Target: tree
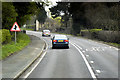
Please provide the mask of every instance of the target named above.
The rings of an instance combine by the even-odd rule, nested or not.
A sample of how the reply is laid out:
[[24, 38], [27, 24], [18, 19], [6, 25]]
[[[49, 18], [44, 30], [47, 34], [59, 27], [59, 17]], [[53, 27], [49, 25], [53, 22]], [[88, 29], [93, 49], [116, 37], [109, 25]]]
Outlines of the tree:
[[60, 15], [61, 12], [66, 13], [68, 14], [65, 14], [63, 19], [67, 21], [67, 18], [64, 17], [70, 16], [68, 17], [72, 17], [73, 22], [72, 29], [72, 33], [75, 35], [80, 33], [81, 28], [85, 28], [83, 29], [90, 28], [88, 29], [95, 28], [101, 28], [105, 30], [119, 30], [120, 28], [118, 25], [118, 20], [120, 20], [120, 16], [117, 14], [119, 14], [118, 10], [119, 12], [119, 3], [115, 2], [115, 3], [110, 2], [112, 3], [103, 2], [105, 3], [97, 3], [93, 2], [89, 3], [85, 2], [61, 2], [59, 3], [58, 1], [58, 5], [50, 9], [50, 11], [53, 13], [51, 14], [56, 16], [53, 16], [53, 18], [57, 16], [61, 16]]
[[36, 19], [42, 24], [46, 21], [45, 20], [47, 17], [45, 9], [42, 7], [38, 10], [38, 11]]
[[83, 3], [78, 3], [74, 2], [76, 3], [72, 2], [58, 2], [58, 5], [50, 9], [50, 10], [52, 13], [52, 15], [56, 15], [54, 17], [60, 16], [61, 11], [62, 12], [66, 14], [63, 16], [62, 15], [62, 20], [63, 18], [66, 24], [69, 19], [69, 17], [73, 16], [72, 17], [73, 21], [72, 29], [72, 33], [75, 35], [80, 33], [80, 26], [83, 26], [84, 24], [84, 19], [85, 21], [84, 14], [84, 6], [80, 5]]
[[35, 2], [13, 2], [13, 3], [15, 7], [16, 12], [18, 13], [17, 20], [18, 24], [21, 26], [25, 24], [27, 20], [30, 20], [31, 16], [35, 15], [37, 11], [37, 6]]
[[15, 8], [11, 2], [3, 2], [2, 5], [2, 29], [10, 29], [15, 21], [16, 21], [16, 18], [18, 15], [15, 10]]

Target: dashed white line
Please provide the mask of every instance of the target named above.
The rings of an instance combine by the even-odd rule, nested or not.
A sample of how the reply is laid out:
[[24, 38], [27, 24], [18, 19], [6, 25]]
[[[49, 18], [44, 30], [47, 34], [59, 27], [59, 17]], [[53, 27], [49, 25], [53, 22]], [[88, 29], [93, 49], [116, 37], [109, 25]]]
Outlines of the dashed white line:
[[82, 57], [85, 62], [85, 64], [86, 64], [89, 71], [91, 75], [94, 80], [98, 80], [97, 79], [94, 72], [93, 71], [91, 67], [83, 53], [80, 51], [79, 46], [74, 43], [75, 44], [71, 43], [74, 47], [78, 50]]
[[89, 57], [89, 55], [86, 55], [86, 57]]
[[79, 48], [82, 50], [82, 48], [80, 46]]
[[86, 51], [81, 51], [84, 52]]
[[88, 49], [85, 50], [88, 51]]
[[94, 47], [91, 48], [93, 49], [91, 50], [96, 51], [96, 48]]
[[100, 70], [96, 70], [96, 72], [100, 74], [102, 72]]
[[95, 61], [90, 61], [91, 64], [95, 63], [93, 62]]

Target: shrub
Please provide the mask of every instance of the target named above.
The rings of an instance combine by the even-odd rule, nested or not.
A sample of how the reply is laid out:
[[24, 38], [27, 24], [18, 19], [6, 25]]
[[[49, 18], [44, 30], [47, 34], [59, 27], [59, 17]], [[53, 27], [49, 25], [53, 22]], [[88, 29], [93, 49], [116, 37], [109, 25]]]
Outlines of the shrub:
[[0, 30], [0, 45], [2, 42], [2, 30]]
[[2, 55], [0, 55], [1, 56], [3, 57], [0, 57], [1, 59], [0, 60], [6, 58], [8, 56], [9, 56], [15, 52], [17, 52], [21, 50], [30, 43], [30, 37], [27, 35], [22, 33], [18, 33], [17, 36], [17, 41], [16, 45], [14, 41], [10, 41], [12, 42], [7, 44], [2, 45]]
[[91, 33], [94, 32], [103, 31], [101, 30], [103, 29], [91, 29], [89, 30]]
[[1, 33], [2, 31], [2, 36], [1, 39], [2, 37], [1, 43], [7, 43], [11, 42], [11, 35], [9, 31], [10, 30], [5, 29], [1, 29], [3, 30], [0, 30]]
[[92, 36], [90, 37], [97, 39], [98, 39], [98, 34], [101, 30], [102, 32], [102, 29], [90, 29], [89, 31]]
[[120, 33], [120, 32], [116, 31], [107, 31], [100, 29], [92, 29], [88, 30], [81, 30], [81, 36], [93, 39], [97, 39], [107, 42], [115, 43], [119, 43], [120, 45], [120, 35], [119, 37]]
[[88, 30], [81, 30], [81, 36], [83, 36], [89, 38], [93, 38], [98, 39], [98, 35], [99, 31], [102, 31], [102, 29], [90, 29]]
[[99, 35], [98, 38], [104, 41], [109, 42], [116, 43], [120, 43], [120, 35], [119, 37], [120, 33], [120, 32], [116, 31], [100, 31], [98, 35]]

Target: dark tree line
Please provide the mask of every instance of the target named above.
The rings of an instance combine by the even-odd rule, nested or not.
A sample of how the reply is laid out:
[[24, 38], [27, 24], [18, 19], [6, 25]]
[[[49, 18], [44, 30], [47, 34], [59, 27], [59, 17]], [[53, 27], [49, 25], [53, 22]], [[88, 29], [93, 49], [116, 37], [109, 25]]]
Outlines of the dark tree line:
[[[52, 12], [53, 18], [58, 17], [56, 16], [61, 16], [64, 20], [66, 23], [69, 19], [69, 17], [72, 17], [73, 22], [72, 29], [72, 34], [79, 34], [81, 29], [91, 29], [96, 28], [106, 30], [112, 30], [116, 31], [115, 30], [119, 31], [120, 29], [119, 25], [118, 27], [118, 21], [120, 20], [119, 9], [120, 11], [119, 4], [120, 3], [114, 2], [100, 2], [102, 3], [94, 2], [89, 3], [85, 2], [58, 2], [58, 5], [56, 6], [51, 8], [50, 11]], [[62, 13], [61, 12], [65, 14], [63, 15], [59, 14]]]
[[45, 10], [43, 6], [44, 3], [41, 2], [41, 5], [40, 2], [36, 3], [37, 2], [3, 2], [2, 5], [2, 29], [10, 29], [15, 21], [17, 21], [17, 23], [18, 23], [20, 27], [26, 23], [26, 22], [32, 18], [30, 17], [36, 15], [36, 19], [40, 20], [38, 21], [40, 22], [44, 22], [46, 18], [46, 14]]

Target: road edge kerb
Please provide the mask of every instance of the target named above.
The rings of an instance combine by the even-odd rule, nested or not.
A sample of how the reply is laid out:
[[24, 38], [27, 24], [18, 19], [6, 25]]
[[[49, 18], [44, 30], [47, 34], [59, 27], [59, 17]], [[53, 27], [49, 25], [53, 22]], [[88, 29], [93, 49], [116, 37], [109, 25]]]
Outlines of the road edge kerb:
[[[37, 56], [33, 61], [32, 60], [30, 64], [27, 65], [21, 72], [18, 73], [17, 75], [13, 78], [13, 80], [17, 80], [22, 73], [24, 73], [42, 54], [45, 48], [46, 49], [46, 45], [48, 44], [44, 40], [40, 38], [42, 40], [44, 41], [44, 46], [42, 48], [41, 52]], [[37, 37], [36, 35], [35, 37]], [[34, 35], [33, 36], [34, 36]], [[38, 37], [39, 38], [39, 37]]]

